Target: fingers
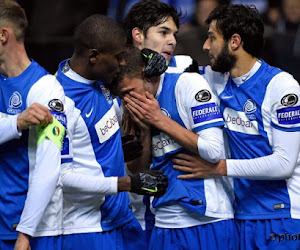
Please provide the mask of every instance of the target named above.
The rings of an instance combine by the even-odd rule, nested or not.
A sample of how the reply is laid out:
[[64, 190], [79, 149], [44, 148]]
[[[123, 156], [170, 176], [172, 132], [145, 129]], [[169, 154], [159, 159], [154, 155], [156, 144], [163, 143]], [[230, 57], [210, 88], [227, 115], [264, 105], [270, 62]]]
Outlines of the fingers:
[[193, 173], [193, 169], [189, 167], [185, 166], [177, 165], [173, 165], [173, 167], [174, 169], [182, 171], [182, 172]]
[[17, 122], [17, 126], [19, 130], [22, 130], [27, 129], [32, 125], [40, 125], [45, 126], [49, 123], [53, 121], [53, 119], [49, 109], [40, 104], [36, 103], [34, 103], [29, 107], [21, 113], [18, 115]]
[[199, 177], [198, 177], [193, 174], [188, 174], [184, 175], [180, 175], [176, 178], [184, 180], [189, 179], [197, 179], [195, 178], [199, 179]]
[[145, 94], [148, 99], [153, 100], [155, 99], [154, 96], [147, 91], [146, 90]]
[[139, 106], [135, 104], [131, 105], [129, 102], [127, 105], [126, 103], [126, 107], [129, 112], [130, 112], [132, 118], [135, 122], [139, 121], [137, 119], [143, 120], [141, 119], [143, 119], [143, 115], [140, 112], [140, 108]]
[[200, 157], [195, 156], [182, 153], [180, 153], [176, 155], [176, 159], [181, 158], [179, 159], [183, 159], [187, 161], [191, 161], [197, 158], [198, 158], [199, 161], [200, 159]]

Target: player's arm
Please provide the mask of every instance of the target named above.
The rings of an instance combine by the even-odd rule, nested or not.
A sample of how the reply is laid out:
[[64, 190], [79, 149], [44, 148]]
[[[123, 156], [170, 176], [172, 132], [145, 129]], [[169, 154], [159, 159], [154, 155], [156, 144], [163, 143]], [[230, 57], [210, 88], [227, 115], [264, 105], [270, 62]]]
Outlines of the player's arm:
[[162, 196], [165, 192], [168, 185], [168, 180], [166, 176], [162, 174], [162, 172], [151, 170], [142, 171], [136, 174], [128, 176], [122, 177], [87, 176], [87, 175], [76, 173], [70, 167], [63, 172], [62, 177], [63, 189], [64, 193], [76, 194], [80, 193], [81, 194], [100, 196], [107, 195], [114, 195], [120, 192], [127, 191], [136, 193], [141, 194], [153, 195], [158, 197]]
[[[33, 236], [47, 206], [54, 192], [60, 175], [61, 155], [62, 142], [64, 137], [66, 124], [62, 124], [63, 119], [65, 122], [64, 106], [65, 102], [63, 89], [54, 76], [48, 75], [40, 79], [32, 88], [28, 94], [27, 101], [27, 106], [31, 106], [33, 102], [37, 102], [45, 106], [52, 111], [56, 111], [52, 114], [58, 119], [53, 119], [53, 122], [45, 126], [41, 125], [37, 126], [37, 141], [33, 142], [37, 144], [36, 151], [35, 164], [30, 172], [28, 190], [24, 208], [21, 215], [20, 221], [17, 227], [17, 231], [28, 235]], [[31, 136], [32, 131], [31, 129], [30, 134]]]
[[49, 111], [49, 109], [38, 103], [33, 103], [31, 106], [18, 115], [6, 116], [4, 113], [2, 118], [0, 118], [0, 132], [1, 136], [0, 140], [0, 144], [2, 144], [13, 139], [19, 139], [22, 134], [22, 130], [26, 130], [32, 125], [38, 125], [40, 124], [45, 126], [50, 122], [52, 122], [52, 117]]
[[151, 162], [151, 138], [152, 140], [150, 126], [146, 124], [136, 117], [133, 113], [128, 110], [125, 109], [125, 111], [123, 115], [122, 124], [125, 133], [130, 134], [134, 134], [136, 138], [137, 138], [141, 145], [141, 150], [138, 157], [136, 157], [130, 161], [127, 161], [127, 167], [131, 173], [135, 174], [136, 173], [140, 171], [149, 169]]
[[[209, 89], [207, 82], [202, 77], [195, 73], [196, 74], [184, 73], [185, 77], [176, 85], [177, 106], [183, 120], [187, 121], [191, 124], [187, 124], [193, 131], [188, 130], [167, 116], [163, 114], [156, 99], [146, 91], [146, 97], [140, 95], [134, 92], [130, 92], [130, 96], [127, 96], [125, 100], [127, 104], [126, 107], [140, 119], [151, 125], [156, 127], [167, 134], [183, 147], [197, 155], [199, 154], [206, 159], [214, 162], [220, 158], [223, 152], [223, 139], [222, 130], [214, 127], [218, 126], [222, 126], [223, 122], [220, 114], [211, 122], [208, 121], [207, 124], [201, 125], [202, 121], [198, 119], [193, 119], [193, 109], [197, 109], [201, 103], [195, 100], [195, 95], [200, 91], [198, 86], [205, 84], [205, 88]], [[213, 102], [212, 104], [216, 109], [216, 106]]]
[[[272, 114], [272, 123], [271, 132], [273, 140], [272, 147], [273, 153], [270, 155], [253, 159], [246, 160], [234, 159], [224, 159], [215, 164], [210, 163], [198, 157], [183, 155], [178, 155], [178, 159], [173, 160], [175, 164], [174, 168], [189, 173], [178, 177], [183, 179], [194, 178], [204, 178], [223, 175], [242, 178], [265, 180], [287, 179], [292, 175], [298, 159], [300, 147], [300, 141], [299, 122], [296, 114], [299, 112], [299, 99], [300, 93], [298, 84], [292, 83], [290, 88], [290, 82], [294, 80], [284, 79], [286, 81], [279, 81], [287, 83], [286, 84], [283, 90], [276, 91], [274, 94], [270, 89], [268, 93], [274, 98], [271, 98], [272, 104], [270, 105]], [[280, 100], [291, 93], [296, 94], [298, 103], [292, 106], [291, 109], [298, 111], [293, 113], [296, 115], [290, 119], [290, 123], [285, 119], [281, 121], [279, 113], [283, 112], [285, 108], [288, 113], [289, 107], [283, 107]]]

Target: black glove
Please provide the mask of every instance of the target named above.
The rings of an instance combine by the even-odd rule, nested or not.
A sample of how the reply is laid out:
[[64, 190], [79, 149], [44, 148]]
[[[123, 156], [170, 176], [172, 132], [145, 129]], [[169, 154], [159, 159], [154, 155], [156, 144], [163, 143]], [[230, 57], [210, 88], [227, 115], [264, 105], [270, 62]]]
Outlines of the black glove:
[[124, 154], [124, 158], [125, 162], [127, 162], [131, 161], [140, 156], [141, 156], [143, 147], [140, 141], [136, 139], [133, 135], [127, 135], [122, 137], [121, 136], [122, 142], [122, 146]]
[[131, 190], [130, 192], [136, 193], [142, 195], [147, 195], [151, 196], [160, 197], [164, 195], [168, 186], [168, 177], [164, 175], [162, 171], [152, 170], [146, 170], [139, 173], [130, 176], [131, 180]]
[[190, 66], [188, 67], [183, 71], [186, 72], [194, 72], [200, 74], [199, 69], [199, 67], [197, 61], [193, 59], [192, 64], [188, 65]]

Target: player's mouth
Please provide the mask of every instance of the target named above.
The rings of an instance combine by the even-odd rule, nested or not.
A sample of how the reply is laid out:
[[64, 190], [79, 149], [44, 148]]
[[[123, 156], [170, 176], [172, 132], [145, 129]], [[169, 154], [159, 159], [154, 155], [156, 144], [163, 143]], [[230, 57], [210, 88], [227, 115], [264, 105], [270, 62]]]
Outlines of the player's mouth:
[[165, 51], [162, 53], [164, 57], [168, 60], [170, 60], [173, 54], [173, 51]]

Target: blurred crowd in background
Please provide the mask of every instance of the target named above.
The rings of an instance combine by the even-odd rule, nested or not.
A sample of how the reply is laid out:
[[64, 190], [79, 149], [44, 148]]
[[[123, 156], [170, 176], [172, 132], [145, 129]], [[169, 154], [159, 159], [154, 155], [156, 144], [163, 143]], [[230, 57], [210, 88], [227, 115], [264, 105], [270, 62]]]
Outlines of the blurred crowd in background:
[[[168, 3], [181, 10], [184, 15], [178, 36], [177, 43], [176, 54], [187, 54], [193, 57], [201, 65], [205, 65], [209, 63], [207, 53], [203, 51], [202, 46], [207, 36], [207, 29], [205, 25], [205, 20], [210, 12], [219, 4], [239, 3], [247, 5], [255, 5], [259, 12], [262, 16], [265, 23], [265, 31], [266, 45], [262, 58], [270, 64], [278, 67], [290, 73], [300, 82], [300, 0], [183, 0], [163, 0], [162, 2]], [[96, 13], [101, 14], [105, 14], [121, 23], [130, 7], [139, 0], [59, 0], [55, 1], [51, 0], [17, 0], [25, 10], [29, 21], [29, 28], [26, 40], [26, 46], [29, 56], [33, 58], [50, 72], [55, 73], [59, 62], [72, 55], [72, 35], [75, 27], [88, 16]]]

